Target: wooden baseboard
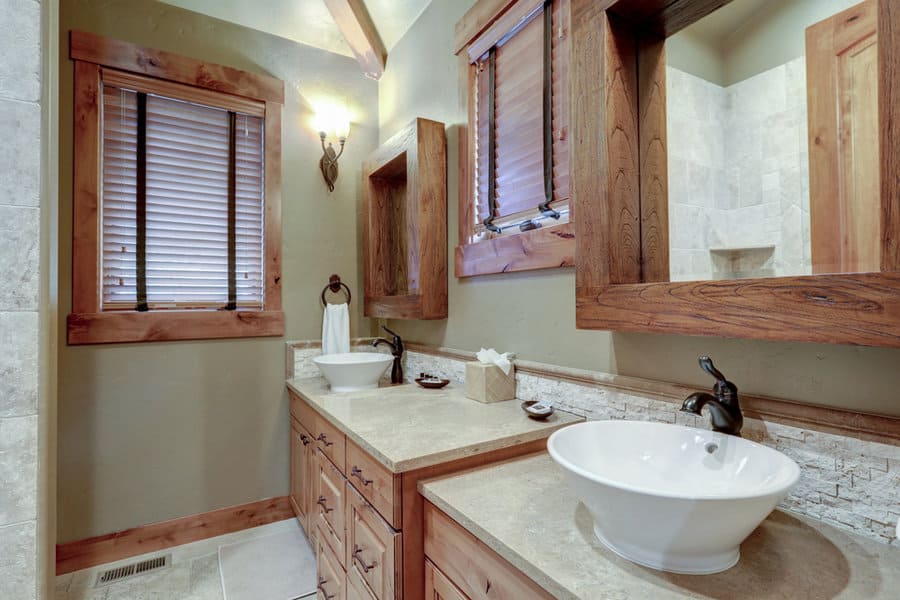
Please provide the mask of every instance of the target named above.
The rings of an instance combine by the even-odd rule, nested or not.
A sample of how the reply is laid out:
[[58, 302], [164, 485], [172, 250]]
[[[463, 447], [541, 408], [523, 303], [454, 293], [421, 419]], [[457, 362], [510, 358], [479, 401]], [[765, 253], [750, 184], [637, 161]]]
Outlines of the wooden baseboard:
[[122, 531], [62, 544], [56, 545], [56, 574], [60, 575], [141, 554], [163, 550], [168, 548], [294, 517], [287, 495], [170, 520], [146, 525]]

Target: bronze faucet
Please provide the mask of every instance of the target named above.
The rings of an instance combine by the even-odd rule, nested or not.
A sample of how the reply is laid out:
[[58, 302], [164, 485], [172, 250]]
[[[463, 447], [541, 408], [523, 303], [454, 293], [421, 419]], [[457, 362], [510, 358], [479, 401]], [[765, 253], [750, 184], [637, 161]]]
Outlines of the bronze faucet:
[[685, 399], [681, 410], [701, 416], [702, 407], [708, 405], [713, 431], [740, 437], [743, 423], [743, 418], [739, 403], [737, 387], [731, 382], [726, 380], [723, 374], [715, 368], [711, 359], [705, 356], [700, 356], [699, 361], [701, 368], [716, 379], [712, 394], [701, 392], [693, 393]]
[[383, 343], [390, 346], [392, 355], [394, 358], [391, 375], [391, 384], [400, 384], [404, 382], [403, 370], [401, 361], [404, 350], [402, 338], [395, 332], [382, 325], [382, 327], [385, 331], [393, 336], [393, 342], [383, 338], [376, 339], [372, 344], [373, 348]]

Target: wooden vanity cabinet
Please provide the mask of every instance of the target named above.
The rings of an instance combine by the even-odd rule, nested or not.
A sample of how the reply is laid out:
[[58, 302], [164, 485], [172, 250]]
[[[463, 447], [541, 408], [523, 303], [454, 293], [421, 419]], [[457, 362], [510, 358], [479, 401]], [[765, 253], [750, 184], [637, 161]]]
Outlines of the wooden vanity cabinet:
[[315, 491], [316, 489], [316, 524], [317, 536], [325, 542], [331, 549], [342, 567], [346, 567], [345, 559], [346, 553], [346, 531], [345, 527], [346, 517], [346, 480], [340, 471], [321, 451], [317, 450]]
[[364, 582], [377, 598], [397, 598], [402, 585], [401, 576], [401, 534], [394, 530], [363, 497], [353, 486], [347, 485], [347, 494], [346, 545], [347, 551], [346, 566], [349, 577], [352, 571]]
[[431, 600], [451, 598], [455, 600], [487, 600], [491, 598], [539, 599], [554, 600], [551, 595], [507, 561], [433, 505], [426, 501], [424, 511], [426, 570], [426, 599]]
[[317, 582], [317, 600], [345, 600], [348, 596], [346, 589], [347, 582], [344, 570], [331, 550], [320, 538], [316, 545], [316, 554], [317, 568], [316, 572]]
[[[401, 473], [394, 473], [344, 434], [297, 394], [291, 391], [292, 439], [292, 498], [307, 498], [306, 513], [300, 500], [291, 502], [317, 552], [320, 580], [326, 578], [325, 591], [319, 587], [318, 600], [419, 600], [426, 597], [426, 585], [439, 591], [428, 591], [429, 599], [458, 600], [444, 580], [432, 573], [430, 583], [426, 583], [423, 519], [424, 500], [417, 492], [418, 481], [543, 450], [547, 440], [542, 439]], [[313, 441], [304, 445], [302, 436], [308, 433]], [[344, 578], [340, 587], [331, 582], [340, 577]]]
[[300, 524], [312, 543], [314, 536], [314, 517], [312, 492], [313, 488], [311, 484], [314, 473], [315, 447], [311, 433], [293, 417], [291, 423], [290, 493], [289, 499], [293, 510]]
[[426, 589], [425, 600], [469, 600], [447, 577], [428, 560], [426, 558], [425, 569], [425, 577]]

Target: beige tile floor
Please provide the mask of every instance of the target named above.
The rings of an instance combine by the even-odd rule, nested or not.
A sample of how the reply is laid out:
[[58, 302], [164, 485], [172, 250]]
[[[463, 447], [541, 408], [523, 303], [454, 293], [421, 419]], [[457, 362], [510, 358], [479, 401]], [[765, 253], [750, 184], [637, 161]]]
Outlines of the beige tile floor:
[[[232, 544], [276, 533], [298, 527], [294, 518], [275, 523], [175, 547], [164, 551], [126, 559], [56, 577], [55, 600], [225, 600], [222, 589], [218, 557], [218, 546], [225, 544]], [[98, 588], [93, 587], [99, 572], [161, 554], [172, 554], [171, 567]], [[303, 598], [304, 600], [315, 598], [314, 594]]]

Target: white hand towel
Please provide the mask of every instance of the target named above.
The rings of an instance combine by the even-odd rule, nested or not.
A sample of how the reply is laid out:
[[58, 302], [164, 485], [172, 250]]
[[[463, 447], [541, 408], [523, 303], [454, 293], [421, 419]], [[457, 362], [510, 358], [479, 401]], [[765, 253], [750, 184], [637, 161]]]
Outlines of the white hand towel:
[[323, 315], [322, 336], [322, 350], [323, 354], [345, 353], [350, 351], [349, 321], [349, 313], [347, 304], [327, 304]]

